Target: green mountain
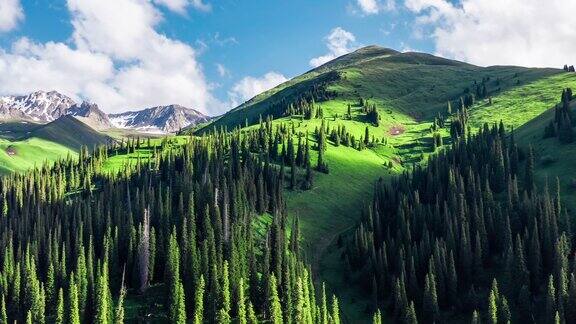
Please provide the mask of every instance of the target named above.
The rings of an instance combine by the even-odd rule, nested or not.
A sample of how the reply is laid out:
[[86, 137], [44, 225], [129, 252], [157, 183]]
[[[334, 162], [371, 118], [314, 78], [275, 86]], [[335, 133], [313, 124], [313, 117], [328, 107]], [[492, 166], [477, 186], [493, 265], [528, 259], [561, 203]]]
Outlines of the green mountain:
[[[326, 281], [330, 290], [338, 294], [342, 302], [343, 316], [356, 322], [368, 322], [370, 314], [364, 312], [372, 305], [365, 292], [351, 287], [348, 276], [342, 272], [342, 250], [339, 246], [340, 239], [348, 234], [361, 217], [363, 204], [371, 199], [375, 181], [381, 176], [385, 181], [404, 171], [411, 171], [414, 164], [424, 164], [435, 151], [435, 136], [442, 138], [444, 144], [451, 144], [450, 125], [463, 100], [467, 108], [466, 126], [473, 133], [485, 123], [492, 124], [502, 121], [508, 130], [516, 128], [521, 146], [525, 147], [529, 141], [524, 139], [522, 126], [543, 113], [550, 114], [549, 110], [558, 103], [562, 90], [569, 87], [576, 88], [576, 74], [557, 69], [544, 69], [509, 66], [481, 67], [420, 53], [403, 53], [371, 45], [338, 58], [259, 95], [244, 103], [198, 131], [199, 135], [216, 129], [241, 127], [244, 133], [261, 128], [259, 121], [272, 117], [271, 127], [283, 125], [297, 133], [309, 134], [308, 139], [315, 145], [317, 138], [314, 134], [323, 125], [328, 128], [327, 135], [334, 128], [344, 128], [357, 142], [364, 141], [366, 132], [379, 141], [365, 149], [336, 144], [330, 136], [324, 158], [329, 168], [329, 174], [315, 173], [314, 184], [310, 191], [295, 190], [286, 192], [288, 210], [291, 216], [299, 216], [305, 250], [313, 269], [322, 281]], [[322, 117], [308, 119], [297, 109], [310, 106], [322, 111]], [[378, 123], [371, 121], [368, 110], [375, 106], [378, 113]], [[536, 171], [539, 181], [544, 172], [539, 166]], [[563, 187], [571, 186], [572, 180], [564, 179]], [[314, 166], [317, 158], [315, 152], [311, 158]], [[449, 101], [452, 113], [447, 113]], [[528, 123], [525, 128], [534, 129]]]
[[330, 113], [344, 113], [348, 102], [356, 102], [360, 98], [368, 99], [376, 103], [377, 107], [392, 115], [400, 114], [412, 119], [419, 120], [429, 119], [446, 110], [446, 105], [449, 100], [457, 100], [466, 92], [474, 93], [477, 87], [486, 86], [486, 93], [482, 97], [494, 96], [507, 90], [559, 74], [563, 70], [549, 69], [534, 69], [504, 66], [481, 67], [420, 53], [403, 53], [375, 46], [369, 46], [338, 58], [259, 95], [230, 111], [205, 129], [224, 126], [230, 129], [234, 127], [257, 123], [260, 116], [264, 118], [269, 115], [276, 117], [284, 116], [290, 104], [296, 104], [304, 98], [314, 97], [319, 104], [327, 107]]
[[[126, 320], [175, 320], [181, 311], [213, 321], [241, 315], [236, 300], [244, 300], [260, 321], [302, 318], [315, 322], [339, 316], [344, 323], [369, 323], [378, 308], [387, 323], [398, 319], [462, 323], [469, 322], [475, 309], [484, 320], [514, 322], [527, 316], [548, 322], [556, 311], [555, 288], [560, 299], [576, 300], [576, 289], [567, 290], [568, 247], [559, 237], [569, 226], [566, 211], [572, 215], [576, 203], [571, 158], [576, 152], [573, 129], [554, 125], [554, 135], [545, 137], [561, 106], [570, 118], [576, 103], [560, 104], [562, 90], [576, 87], [576, 74], [559, 70], [503, 66], [481, 67], [420, 53], [404, 53], [371, 45], [327, 63], [253, 98], [197, 131], [199, 135], [226, 128], [235, 131], [204, 138], [184, 136], [139, 140], [133, 139], [94, 159], [102, 168], [88, 175], [81, 161], [70, 170], [56, 167], [54, 178], [74, 177], [58, 195], [76, 193], [63, 208], [91, 226], [85, 228], [102, 243], [110, 220], [120, 232], [109, 237], [113, 253], [102, 252], [98, 242], [96, 255], [110, 259], [110, 286], [115, 295], [127, 275]], [[25, 170], [55, 154], [69, 154], [82, 145], [109, 143], [110, 138], [67, 116], [47, 125], [0, 125], [0, 131], [13, 129], [23, 135], [0, 140], [0, 171]], [[17, 205], [21, 187], [45, 188], [24, 177], [10, 185], [5, 201], [0, 195], [1, 211], [20, 226]], [[535, 193], [526, 188], [531, 176], [524, 177], [530, 145], [533, 149]], [[79, 208], [88, 200], [93, 200], [96, 214], [109, 214], [108, 219], [94, 218], [90, 208]], [[46, 209], [51, 218], [44, 223], [60, 227], [59, 213]], [[326, 283], [326, 295], [335, 295], [340, 304], [326, 302], [320, 283]], [[89, 237], [68, 226], [66, 240], [75, 237]], [[563, 205], [558, 204], [554, 178], [559, 177]], [[206, 306], [204, 313], [196, 314], [198, 293]], [[546, 287], [550, 273], [559, 278], [555, 287]], [[33, 214], [31, 205], [25, 203], [25, 218]], [[99, 177], [120, 171], [125, 177]], [[48, 262], [61, 262], [41, 257], [43, 270]], [[107, 302], [106, 290], [95, 296]], [[41, 240], [39, 251], [47, 250], [45, 240]], [[30, 233], [34, 222], [23, 222]], [[97, 280], [109, 280], [105, 270]], [[23, 314], [9, 314], [9, 318], [23, 318]], [[490, 285], [497, 278], [500, 290]], [[546, 300], [545, 291], [552, 291], [550, 301]], [[312, 315], [316, 303], [322, 311]], [[543, 190], [547, 178], [550, 190]], [[567, 311], [557, 317], [574, 315]]]

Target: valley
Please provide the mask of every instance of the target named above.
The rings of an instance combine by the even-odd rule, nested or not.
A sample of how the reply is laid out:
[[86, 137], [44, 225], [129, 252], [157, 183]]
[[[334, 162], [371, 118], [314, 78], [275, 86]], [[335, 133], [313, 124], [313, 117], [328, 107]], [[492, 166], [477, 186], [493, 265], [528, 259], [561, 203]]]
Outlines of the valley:
[[[374, 200], [374, 192], [392, 186], [406, 195], [406, 214], [431, 207], [421, 207], [407, 186], [398, 185], [398, 180], [426, 169], [445, 157], [458, 149], [476, 151], [467, 145], [498, 142], [501, 147], [513, 137], [521, 156], [517, 168], [526, 168], [529, 146], [534, 150], [534, 185], [541, 190], [548, 182], [549, 192], [556, 192], [556, 177], [560, 183], [562, 203], [572, 218], [576, 200], [570, 155], [576, 154], [574, 143], [560, 143], [556, 137], [544, 138], [544, 129], [555, 116], [554, 107], [560, 103], [562, 91], [568, 88], [576, 89], [576, 74], [557, 69], [534, 69], [518, 67], [481, 67], [419, 53], [403, 53], [371, 45], [340, 57], [257, 96], [212, 121], [206, 116], [188, 116], [179, 106], [106, 116], [113, 124], [115, 119], [135, 128], [98, 130], [79, 118], [65, 114], [46, 123], [7, 122], [0, 125], [0, 174], [31, 173], [45, 163], [80, 174], [85, 167], [91, 170], [82, 185], [69, 185], [66, 189], [115, 199], [142, 213], [146, 209], [132, 199], [141, 199], [120, 186], [135, 185], [151, 199], [166, 199], [167, 209], [154, 210], [154, 226], [172, 248], [171, 226], [185, 224], [182, 197], [189, 197], [194, 203], [207, 204], [207, 210], [187, 211], [209, 218], [199, 221], [198, 226], [213, 223], [217, 243], [227, 247], [232, 232], [220, 214], [232, 213], [240, 236], [251, 246], [228, 247], [239, 250], [242, 267], [229, 263], [235, 278], [248, 278], [247, 269], [253, 267], [260, 273], [272, 273], [281, 279], [286, 266], [298, 274], [298, 283], [318, 292], [324, 283], [327, 293], [338, 297], [340, 319], [346, 323], [370, 323], [378, 308], [390, 322], [406, 316], [429, 314], [417, 301], [416, 310], [403, 300], [407, 310], [398, 310], [392, 295], [396, 288], [379, 278], [376, 292], [364, 276], [373, 274], [369, 264], [357, 269], [350, 250], [358, 247], [358, 235], [366, 239], [365, 259], [374, 262], [382, 241], [394, 245], [373, 223], [378, 216], [395, 224], [396, 208]], [[131, 282], [126, 301], [128, 318], [138, 322], [147, 311], [158, 321], [170, 316], [150, 298], [179, 283], [155, 279], [147, 294], [136, 294], [136, 284]], [[233, 193], [247, 208], [245, 216], [237, 205], [232, 212], [219, 205], [219, 190], [237, 190], [236, 186], [246, 186], [245, 191]], [[440, 303], [442, 310], [432, 311], [442, 322], [466, 322], [477, 308], [459, 312]], [[486, 273], [501, 281], [507, 280], [493, 267], [507, 257], [505, 249], [485, 257]], [[511, 177], [505, 180], [507, 186], [525, 186], [523, 171], [512, 170], [507, 156], [502, 166]], [[214, 261], [222, 249], [206, 245], [202, 263], [215, 262], [215, 271], [224, 271], [222, 260]], [[310, 158], [297, 166], [291, 159], [307, 144]], [[474, 283], [485, 301], [489, 294], [489, 277]], [[170, 134], [152, 135], [141, 130], [168, 125]], [[289, 245], [284, 262], [281, 256], [270, 256], [279, 243]], [[199, 283], [199, 273], [207, 275], [212, 269], [192, 269], [194, 287]], [[252, 283], [267, 292], [269, 279], [251, 278]], [[116, 267], [112, 286], [119, 290], [120, 269]], [[426, 266], [418, 266], [418, 281], [423, 285]], [[80, 147], [88, 147], [94, 158], [84, 160]], [[291, 282], [279, 292], [283, 299], [296, 283]], [[167, 122], [166, 112], [177, 120], [187, 119], [185, 124]], [[258, 317], [269, 320], [270, 312], [258, 308]], [[379, 203], [391, 209], [372, 216]], [[195, 258], [196, 248], [184, 247], [190, 254], [181, 258]], [[497, 133], [500, 121], [503, 125], [502, 138], [487, 134]], [[198, 308], [187, 299], [188, 315]], [[504, 196], [501, 188], [493, 191], [497, 201]], [[444, 177], [430, 175], [439, 185], [443, 186]], [[259, 225], [258, 235], [242, 237]], [[148, 124], [141, 121], [151, 116], [160, 122]], [[158, 187], [147, 188], [145, 183], [153, 178]], [[114, 241], [125, 249], [134, 249], [125, 242]], [[220, 310], [214, 308], [205, 315], [215, 317]], [[183, 289], [190, 293], [195, 289], [184, 282]], [[434, 237], [443, 241], [444, 232], [438, 231]], [[495, 164], [491, 157], [484, 157], [487, 165]], [[262, 264], [245, 256], [253, 253]], [[463, 172], [462, 185], [471, 180]], [[140, 234], [141, 229], [134, 229], [133, 240]], [[229, 290], [238, 293], [237, 281]], [[251, 301], [257, 302], [257, 292], [252, 292]], [[484, 133], [484, 125], [497, 128]], [[432, 207], [432, 198], [421, 198]], [[513, 148], [508, 147], [505, 156], [512, 155]], [[416, 242], [404, 252], [424, 243]], [[174, 190], [164, 194], [159, 187]], [[419, 228], [412, 235], [423, 236]], [[108, 210], [111, 214], [124, 215], [118, 211]], [[390, 250], [391, 257], [402, 253]], [[258, 195], [266, 189], [265, 199]], [[243, 171], [233, 163], [242, 163]], [[408, 295], [422, 297], [412, 291]]]

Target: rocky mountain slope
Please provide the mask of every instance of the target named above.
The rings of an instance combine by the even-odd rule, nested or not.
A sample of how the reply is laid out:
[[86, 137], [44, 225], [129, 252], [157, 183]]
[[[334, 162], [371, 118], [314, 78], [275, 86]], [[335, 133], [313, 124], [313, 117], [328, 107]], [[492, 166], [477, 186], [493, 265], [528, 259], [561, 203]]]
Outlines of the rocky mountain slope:
[[188, 126], [208, 122], [211, 118], [195, 110], [178, 105], [169, 105], [167, 106], [160, 106], [146, 109], [139, 111], [132, 111], [118, 114], [114, 114], [109, 116], [113, 125], [119, 128], [129, 128], [141, 131], [155, 133], [174, 133]]
[[209, 117], [195, 110], [178, 105], [159, 106], [142, 110], [109, 115], [104, 112], [94, 103], [85, 102], [78, 103], [69, 97], [55, 91], [37, 91], [27, 95], [0, 97], [0, 121], [28, 121], [43, 124], [52, 122], [63, 116], [70, 115], [97, 130], [103, 130], [113, 128], [121, 128], [153, 133], [173, 133], [185, 128], [209, 121]]

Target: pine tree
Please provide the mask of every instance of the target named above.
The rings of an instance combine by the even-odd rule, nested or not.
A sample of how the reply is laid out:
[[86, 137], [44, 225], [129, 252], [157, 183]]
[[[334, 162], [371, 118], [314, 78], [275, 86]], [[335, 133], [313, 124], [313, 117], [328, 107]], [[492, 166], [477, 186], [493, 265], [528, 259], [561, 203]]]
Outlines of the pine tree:
[[186, 322], [185, 298], [184, 293], [184, 288], [180, 280], [176, 280], [172, 282], [170, 302], [170, 306], [169, 317], [171, 323], [180, 324], [185, 324]]
[[[107, 275], [105, 270], [102, 270], [102, 274], [100, 274], [97, 283], [95, 295], [96, 300], [95, 305], [95, 312], [94, 322], [100, 324], [110, 323], [112, 318], [109, 318], [111, 307], [109, 298], [108, 285]], [[102, 267], [106, 267], [105, 265]]]
[[281, 306], [277, 291], [277, 283], [275, 275], [271, 274], [269, 278], [267, 298], [268, 302], [268, 312], [269, 320], [274, 324], [283, 324], [283, 319]]
[[323, 282], [322, 287], [321, 306], [321, 324], [328, 324], [328, 320], [329, 316], [328, 311], [328, 303], [327, 299], [326, 294], [325, 284]]
[[481, 324], [480, 318], [479, 314], [477, 310], [474, 310], [472, 316], [471, 324]]
[[439, 311], [437, 297], [435, 276], [430, 272], [425, 278], [425, 284], [423, 300], [423, 310], [426, 318], [430, 319], [433, 323], [436, 319]]
[[531, 193], [534, 187], [534, 155], [533, 148], [530, 146], [527, 158], [526, 165], [524, 180], [524, 186], [526, 190], [530, 193]]
[[236, 300], [237, 310], [238, 324], [247, 324], [246, 303], [244, 282], [243, 278], [240, 278], [237, 290], [237, 296]]
[[194, 301], [195, 305], [194, 310], [194, 316], [193, 323], [196, 324], [201, 324], [203, 323], [204, 301], [204, 295], [205, 283], [203, 275], [201, 275], [199, 281], [195, 290], [195, 296]]
[[408, 306], [407, 305], [407, 309], [405, 312], [405, 316], [404, 323], [409, 324], [417, 324], [418, 322], [415, 308], [414, 303], [412, 300]]
[[[57, 301], [56, 312], [55, 323], [58, 324], [63, 324], [65, 323], [65, 319], [64, 308], [65, 308], [64, 301], [64, 293], [62, 288], [61, 287], [58, 291], [58, 296]], [[2, 322], [5, 323], [7, 322]]]
[[[4, 294], [2, 294], [0, 304], [0, 322], [3, 324], [8, 324], [8, 321], [7, 312], [5, 298]], [[62, 323], [61, 321], [60, 323]]]
[[248, 324], [258, 324], [259, 322], [256, 315], [253, 304], [250, 301], [248, 304]]
[[222, 280], [222, 286], [221, 307], [219, 313], [218, 319], [218, 323], [223, 324], [227, 324], [231, 322], [230, 313], [231, 306], [230, 301], [230, 291], [229, 278], [228, 263], [225, 259], [223, 267]]
[[381, 309], [377, 309], [373, 316], [373, 324], [382, 324], [382, 316], [380, 310]]
[[331, 313], [332, 323], [330, 324], [340, 324], [340, 314], [338, 300], [335, 295], [333, 295], [332, 300], [332, 315]]
[[552, 275], [549, 276], [549, 277], [547, 289], [546, 302], [546, 317], [547, 321], [553, 322], [555, 318], [555, 314], [557, 313], [556, 304], [556, 294], [554, 284], [554, 279]]
[[494, 289], [490, 291], [488, 306], [488, 313], [489, 323], [494, 324], [498, 324], [498, 312], [497, 301], [498, 297], [497, 295], [498, 293]]
[[72, 274], [70, 277], [69, 289], [68, 312], [68, 319], [67, 324], [80, 324], [80, 315], [78, 295], [77, 287], [75, 283], [74, 277]]
[[500, 319], [499, 323], [509, 324], [511, 321], [511, 315], [507, 300], [505, 296], [502, 296], [500, 305], [499, 310], [500, 314], [499, 315]]
[[116, 310], [114, 318], [114, 323], [116, 324], [120, 324], [124, 323], [124, 302], [126, 294], [126, 288], [124, 285], [124, 277], [122, 280], [120, 292], [117, 303]]

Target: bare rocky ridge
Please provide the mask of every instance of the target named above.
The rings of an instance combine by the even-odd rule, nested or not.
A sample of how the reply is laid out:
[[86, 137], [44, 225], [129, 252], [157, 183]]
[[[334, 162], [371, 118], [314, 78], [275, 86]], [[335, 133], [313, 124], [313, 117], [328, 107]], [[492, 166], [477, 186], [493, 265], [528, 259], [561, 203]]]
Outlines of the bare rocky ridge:
[[174, 133], [186, 127], [209, 121], [211, 118], [195, 110], [178, 105], [170, 105], [166, 106], [160, 106], [146, 109], [139, 111], [134, 111], [117, 114], [109, 115], [112, 123], [119, 128], [129, 128], [141, 131], [155, 133]]

